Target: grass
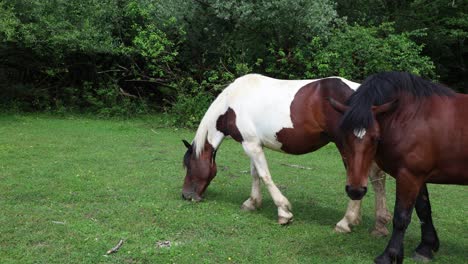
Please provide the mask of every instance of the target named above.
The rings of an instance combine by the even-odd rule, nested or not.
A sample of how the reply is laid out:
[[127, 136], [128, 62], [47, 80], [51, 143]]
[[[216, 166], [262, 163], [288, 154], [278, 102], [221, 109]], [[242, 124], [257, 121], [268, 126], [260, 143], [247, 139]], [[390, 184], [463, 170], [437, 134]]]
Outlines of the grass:
[[[334, 234], [333, 227], [342, 216], [347, 204], [344, 188], [344, 172], [338, 153], [333, 145], [328, 145], [317, 152], [301, 156], [291, 156], [269, 151], [267, 155], [274, 180], [293, 204], [294, 224], [284, 227], [276, 225], [276, 208], [264, 187], [264, 208], [255, 212], [241, 212], [240, 205], [249, 196], [251, 179], [247, 172], [249, 163], [240, 145], [232, 140], [224, 140], [217, 157], [218, 175], [209, 187], [203, 203], [193, 203], [181, 200], [181, 190], [184, 174], [181, 161], [185, 149], [180, 139], [192, 139], [194, 131], [161, 127], [161, 120], [157, 117], [134, 120], [98, 120], [82, 117], [56, 117], [44, 115], [10, 115], [2, 114], [0, 121], [0, 263], [371, 263], [373, 258], [383, 251], [389, 238], [372, 238], [368, 232], [373, 223], [373, 192], [369, 192], [364, 202], [362, 225], [356, 227], [351, 235]], [[434, 221], [441, 241], [441, 247], [433, 263], [466, 263], [468, 258], [467, 193], [463, 186], [440, 186], [430, 185], [429, 189], [432, 200]], [[415, 213], [405, 239], [406, 262], [413, 263], [409, 257], [419, 241], [419, 226]], [[393, 209], [395, 184], [393, 178], [387, 182], [388, 204]], [[121, 238], [126, 240], [119, 252], [105, 257], [106, 251], [113, 247]], [[171, 241], [171, 248], [157, 248], [156, 242]], [[310, 170], [288, 167], [281, 164], [295, 164], [314, 168]]]

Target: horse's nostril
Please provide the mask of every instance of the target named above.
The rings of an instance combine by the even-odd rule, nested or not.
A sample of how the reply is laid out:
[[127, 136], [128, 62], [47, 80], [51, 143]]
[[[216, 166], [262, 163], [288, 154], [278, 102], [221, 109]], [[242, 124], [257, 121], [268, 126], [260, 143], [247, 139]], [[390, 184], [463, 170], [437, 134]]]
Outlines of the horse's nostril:
[[186, 193], [182, 193], [182, 198], [185, 200], [191, 200], [191, 195]]
[[367, 187], [364, 186], [355, 188], [349, 185], [346, 185], [345, 190], [349, 197], [353, 200], [359, 200], [363, 198], [367, 191]]

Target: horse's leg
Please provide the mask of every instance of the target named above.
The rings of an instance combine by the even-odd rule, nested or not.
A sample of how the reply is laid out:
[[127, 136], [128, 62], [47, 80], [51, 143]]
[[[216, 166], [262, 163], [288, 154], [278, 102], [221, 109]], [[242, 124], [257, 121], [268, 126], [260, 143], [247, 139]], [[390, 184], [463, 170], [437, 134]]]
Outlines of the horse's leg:
[[[378, 236], [385, 236], [389, 233], [386, 225], [392, 218], [390, 213], [387, 208], [386, 204], [385, 183], [385, 175], [378, 166], [374, 163], [369, 174], [369, 177], [375, 192], [375, 208], [376, 222], [374, 230], [372, 232], [373, 235]], [[351, 232], [351, 226], [360, 224], [361, 220], [361, 200], [357, 201], [349, 200], [348, 207], [344, 217], [337, 223], [335, 227], [335, 231], [343, 233], [347, 233]]]
[[369, 177], [375, 193], [375, 225], [374, 230], [370, 233], [375, 236], [388, 236], [389, 232], [386, 226], [388, 222], [392, 219], [391, 213], [388, 211], [386, 203], [386, 197], [385, 186], [386, 176], [384, 172], [374, 163], [372, 166]]
[[263, 181], [267, 188], [275, 204], [278, 208], [278, 220], [279, 224], [286, 224], [290, 222], [293, 216], [294, 215], [290, 212], [291, 206], [288, 200], [281, 192], [274, 183], [271, 177], [263, 150], [260, 144], [252, 142], [245, 142], [245, 140], [242, 144], [246, 153], [252, 160], [259, 176]]
[[336, 232], [344, 233], [348, 233], [352, 231], [351, 230], [350, 226], [354, 225], [358, 225], [361, 221], [361, 204], [362, 200], [350, 200], [348, 204], [347, 210], [344, 217], [336, 224], [335, 229]]
[[397, 177], [396, 196], [393, 221], [393, 232], [386, 248], [382, 254], [375, 259], [375, 263], [380, 264], [403, 263], [404, 252], [403, 247], [403, 243], [404, 235], [408, 226], [411, 221], [412, 212], [415, 204], [416, 198], [423, 183], [417, 181], [417, 178], [406, 170], [403, 170], [399, 172]]
[[262, 201], [261, 191], [260, 186], [260, 179], [254, 164], [253, 160], [251, 160], [251, 175], [253, 179], [252, 184], [251, 194], [249, 198], [243, 203], [241, 207], [243, 210], [252, 211], [257, 209], [261, 207]]
[[433, 251], [437, 252], [439, 248], [439, 240], [435, 229], [433, 225], [431, 211], [429, 196], [426, 184], [424, 184], [421, 189], [415, 203], [416, 212], [420, 220], [421, 226], [421, 242], [415, 251], [414, 258], [416, 260], [420, 260], [426, 262], [433, 258]]

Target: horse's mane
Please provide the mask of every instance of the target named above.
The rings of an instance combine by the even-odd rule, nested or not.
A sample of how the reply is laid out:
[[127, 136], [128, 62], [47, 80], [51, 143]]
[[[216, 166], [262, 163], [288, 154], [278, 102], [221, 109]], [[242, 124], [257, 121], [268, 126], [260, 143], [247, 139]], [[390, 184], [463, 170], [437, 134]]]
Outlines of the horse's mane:
[[184, 155], [183, 162], [183, 166], [184, 168], [188, 169], [190, 168], [189, 164], [190, 166], [190, 157], [192, 153], [190, 149], [187, 149], [186, 153]]
[[210, 132], [210, 130], [215, 130], [216, 122], [217, 118], [225, 111], [227, 107], [226, 104], [226, 100], [227, 92], [225, 88], [217, 97], [210, 106], [206, 112], [200, 123], [193, 141], [192, 143], [194, 148], [195, 156], [198, 158], [204, 149], [205, 143]]
[[341, 122], [340, 127], [345, 132], [353, 131], [355, 129], [367, 128], [372, 125], [373, 121], [371, 107], [374, 105], [382, 105], [404, 94], [409, 94], [413, 96], [415, 100], [421, 101], [426, 97], [435, 95], [440, 96], [453, 96], [455, 92], [444, 86], [431, 82], [420, 77], [406, 72], [382, 72], [368, 77], [361, 85], [357, 91], [350, 96], [346, 103], [350, 108], [344, 115]]

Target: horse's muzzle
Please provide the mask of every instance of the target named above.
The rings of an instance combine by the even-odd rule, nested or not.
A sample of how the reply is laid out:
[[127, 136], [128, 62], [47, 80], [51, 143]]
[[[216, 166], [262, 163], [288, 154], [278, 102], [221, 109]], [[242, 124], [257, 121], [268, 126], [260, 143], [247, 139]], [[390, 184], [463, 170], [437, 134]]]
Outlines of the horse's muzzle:
[[367, 187], [358, 187], [356, 188], [349, 185], [346, 185], [345, 190], [349, 197], [353, 200], [360, 200], [363, 198], [367, 191]]
[[194, 192], [182, 192], [182, 198], [189, 201], [193, 201], [200, 202], [202, 199], [203, 198], [196, 193]]

